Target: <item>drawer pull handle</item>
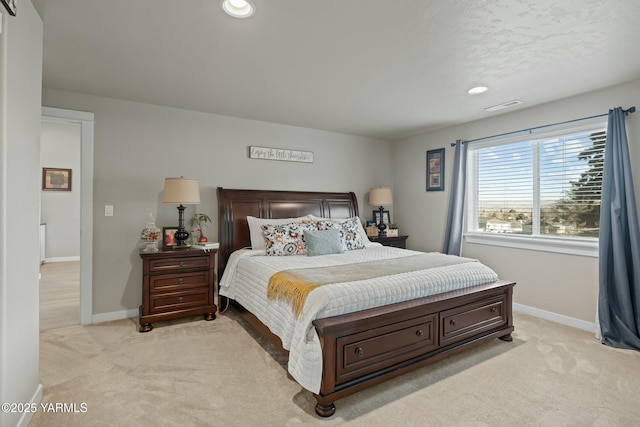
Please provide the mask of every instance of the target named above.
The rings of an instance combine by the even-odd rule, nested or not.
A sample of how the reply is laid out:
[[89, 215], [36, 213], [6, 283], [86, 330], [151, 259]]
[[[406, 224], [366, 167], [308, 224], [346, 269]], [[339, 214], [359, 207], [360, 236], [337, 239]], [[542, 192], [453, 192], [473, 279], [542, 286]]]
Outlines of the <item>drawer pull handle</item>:
[[450, 322], [450, 326], [451, 325], [455, 326], [457, 323], [455, 319], [451, 319], [453, 320], [450, 320], [449, 324]]
[[355, 354], [360, 357], [364, 355], [364, 350], [362, 348], [358, 347], [357, 349], [356, 347]]
[[179, 267], [183, 267], [184, 266], [184, 262], [182, 261], [179, 262]]
[[181, 285], [183, 284], [183, 278], [179, 278], [178, 282], [180, 286]]
[[178, 299], [179, 303], [181, 303], [183, 302], [183, 297], [179, 297], [179, 301]]
[[423, 335], [423, 331], [420, 329], [419, 328], [416, 332], [416, 334], [418, 337], [422, 337]]
[[492, 313], [496, 313], [497, 311], [497, 307], [493, 306], [495, 307], [491, 307], [490, 312]]

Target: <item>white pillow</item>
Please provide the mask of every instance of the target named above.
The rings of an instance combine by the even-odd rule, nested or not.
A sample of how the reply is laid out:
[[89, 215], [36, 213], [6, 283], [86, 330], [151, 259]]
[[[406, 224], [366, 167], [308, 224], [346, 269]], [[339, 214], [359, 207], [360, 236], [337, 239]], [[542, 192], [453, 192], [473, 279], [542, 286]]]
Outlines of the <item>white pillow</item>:
[[357, 218], [357, 229], [358, 233], [361, 237], [365, 247], [373, 245], [377, 245], [369, 240], [365, 230], [359, 217], [346, 218], [339, 219], [327, 218], [321, 218], [310, 214], [308, 217], [314, 221], [324, 220], [329, 221], [333, 221], [338, 223], [342, 223], [346, 221], [352, 220], [353, 218]]
[[305, 219], [309, 220], [311, 216], [307, 215], [308, 216], [293, 218], [280, 218], [276, 219], [266, 218], [260, 218], [251, 216], [247, 216], [247, 220], [250, 232], [251, 246], [253, 250], [266, 250], [266, 246], [262, 228], [263, 225], [281, 225], [296, 222], [300, 222]]

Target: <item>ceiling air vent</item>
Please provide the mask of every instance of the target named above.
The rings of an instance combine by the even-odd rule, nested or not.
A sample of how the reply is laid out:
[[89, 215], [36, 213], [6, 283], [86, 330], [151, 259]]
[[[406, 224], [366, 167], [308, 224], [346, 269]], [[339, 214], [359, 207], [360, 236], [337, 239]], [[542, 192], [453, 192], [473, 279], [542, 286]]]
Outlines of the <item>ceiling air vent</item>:
[[524, 102], [519, 100], [515, 100], [507, 101], [507, 102], [497, 105], [485, 108], [486, 111], [491, 111], [489, 112], [497, 111], [503, 109], [512, 107], [523, 103]]

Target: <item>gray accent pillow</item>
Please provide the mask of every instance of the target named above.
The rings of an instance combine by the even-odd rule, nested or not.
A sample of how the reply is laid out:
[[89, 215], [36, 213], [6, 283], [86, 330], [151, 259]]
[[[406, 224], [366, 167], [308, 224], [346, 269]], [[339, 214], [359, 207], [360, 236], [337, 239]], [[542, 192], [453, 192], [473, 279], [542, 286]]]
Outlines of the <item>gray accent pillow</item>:
[[329, 229], [320, 231], [312, 230], [305, 230], [304, 234], [307, 251], [307, 256], [314, 256], [332, 254], [343, 253], [343, 247], [340, 235], [340, 231], [337, 229]]

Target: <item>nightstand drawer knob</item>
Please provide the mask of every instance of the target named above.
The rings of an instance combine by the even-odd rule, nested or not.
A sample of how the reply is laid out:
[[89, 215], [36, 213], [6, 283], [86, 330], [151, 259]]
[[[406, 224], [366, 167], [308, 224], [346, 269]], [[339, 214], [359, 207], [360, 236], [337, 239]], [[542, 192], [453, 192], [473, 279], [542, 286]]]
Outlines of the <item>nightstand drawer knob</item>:
[[496, 313], [497, 311], [497, 307], [493, 306], [495, 307], [491, 307], [490, 312], [492, 313]]
[[183, 267], [184, 266], [184, 262], [182, 261], [179, 262], [179, 267]]
[[451, 325], [455, 326], [457, 323], [455, 319], [451, 319], [453, 320], [450, 320], [450, 325]]
[[360, 357], [364, 355], [364, 350], [362, 348], [358, 347], [357, 349], [356, 347], [355, 354]]
[[183, 278], [179, 278], [178, 283], [179, 285], [183, 285]]
[[416, 332], [416, 336], [421, 337], [423, 336], [423, 331], [420, 329], [419, 328]]
[[178, 303], [183, 303], [183, 297], [179, 297], [178, 301], [180, 302]]

